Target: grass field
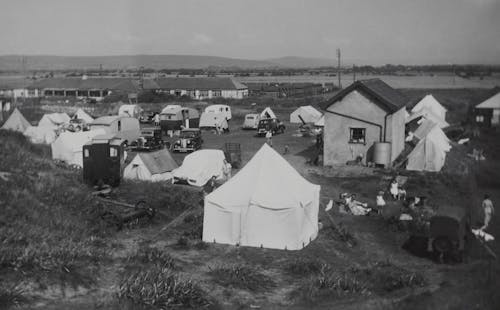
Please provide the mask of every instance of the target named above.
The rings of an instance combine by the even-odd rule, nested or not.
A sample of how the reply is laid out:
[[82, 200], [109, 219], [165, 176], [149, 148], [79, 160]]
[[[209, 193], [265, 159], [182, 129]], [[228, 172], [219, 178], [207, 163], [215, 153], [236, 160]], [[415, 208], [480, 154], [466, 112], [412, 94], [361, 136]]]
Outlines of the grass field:
[[[17, 309], [136, 309], [167, 308], [175, 304], [193, 308], [224, 309], [333, 309], [499, 309], [500, 295], [497, 291], [499, 268], [498, 262], [493, 263], [491, 279], [487, 277], [488, 266], [472, 244], [469, 249], [469, 260], [465, 264], [441, 265], [427, 258], [419, 258], [401, 248], [409, 236], [378, 216], [358, 217], [342, 214], [335, 209], [329, 212], [342, 229], [334, 229], [323, 210], [326, 203], [343, 192], [357, 193], [360, 200], [374, 205], [376, 192], [386, 188], [396, 171], [344, 167], [326, 168], [312, 166], [307, 163], [314, 146], [314, 139], [296, 136], [298, 126], [287, 123], [286, 133], [272, 138], [275, 149], [281, 153], [287, 144], [291, 152], [283, 156], [307, 179], [321, 186], [321, 204], [320, 217], [323, 227], [317, 239], [301, 251], [285, 251], [201, 243], [202, 212], [200, 191], [192, 187], [142, 182], [124, 182], [114, 193], [115, 199], [131, 203], [143, 199], [163, 212], [150, 223], [138, 223], [126, 226], [121, 232], [104, 224], [98, 213], [105, 207], [90, 196], [91, 189], [81, 183], [81, 173], [50, 161], [50, 150], [46, 147], [32, 145], [21, 135], [0, 131], [0, 171], [13, 173], [8, 180], [0, 180], [0, 305]], [[498, 166], [498, 134], [482, 136], [476, 143], [485, 146], [487, 160], [478, 167], [479, 190], [471, 191], [466, 182], [450, 174], [403, 173], [411, 177], [407, 189], [410, 195], [427, 195], [431, 206], [437, 207], [444, 204], [466, 207], [479, 205], [482, 191], [490, 191], [495, 202], [500, 201], [500, 192], [494, 182], [499, 175], [490, 168]], [[204, 148], [219, 148], [226, 142], [241, 143], [245, 164], [266, 140], [255, 137], [254, 132], [239, 130], [244, 113], [260, 108], [270, 103], [264, 101], [249, 107], [248, 102], [233, 104], [234, 117], [229, 134], [219, 136], [209, 132], [203, 132]], [[462, 119], [466, 110], [462, 105], [474, 104], [485, 90], [402, 90], [412, 98], [421, 97], [430, 91], [450, 109], [452, 118]], [[312, 102], [303, 99], [277, 101], [274, 106], [278, 116], [285, 120], [294, 106]], [[26, 106], [20, 108], [30, 121], [35, 121], [41, 111], [39, 107]], [[180, 213], [191, 208], [191, 212], [175, 225], [166, 225]], [[495, 219], [492, 233], [498, 236], [500, 232], [499, 222]], [[174, 158], [180, 163], [185, 155], [175, 153]], [[499, 248], [495, 242], [492, 249], [498, 254]], [[115, 108], [112, 104], [101, 111]], [[321, 100], [314, 98], [312, 103], [317, 104]]]

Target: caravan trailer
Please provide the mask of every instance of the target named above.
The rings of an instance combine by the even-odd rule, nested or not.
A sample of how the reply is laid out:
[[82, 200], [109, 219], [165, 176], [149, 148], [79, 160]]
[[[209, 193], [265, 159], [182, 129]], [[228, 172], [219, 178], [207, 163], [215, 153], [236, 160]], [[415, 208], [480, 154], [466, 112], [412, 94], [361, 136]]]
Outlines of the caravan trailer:
[[227, 105], [215, 104], [216, 105], [211, 105], [205, 108], [205, 113], [217, 113], [221, 114], [225, 117], [227, 121], [231, 120], [232, 116], [231, 112], [231, 108]]
[[90, 185], [95, 185], [101, 183], [113, 186], [118, 186], [123, 176], [125, 157], [125, 140], [115, 137], [111, 134], [107, 134], [105, 135], [100, 135], [95, 137], [89, 142], [83, 146], [83, 175], [84, 181]]
[[90, 125], [91, 130], [103, 128], [107, 134], [112, 134], [116, 137], [125, 140], [125, 144], [130, 144], [135, 141], [140, 137], [140, 126], [139, 122], [137, 118], [130, 117], [124, 116], [117, 115], [113, 116], [106, 116], [95, 119]]
[[198, 111], [194, 109], [174, 105], [172, 106], [168, 106], [161, 111], [160, 116], [160, 126], [162, 131], [166, 132], [172, 130], [174, 131], [181, 130], [181, 125], [185, 128], [198, 128], [200, 116]]

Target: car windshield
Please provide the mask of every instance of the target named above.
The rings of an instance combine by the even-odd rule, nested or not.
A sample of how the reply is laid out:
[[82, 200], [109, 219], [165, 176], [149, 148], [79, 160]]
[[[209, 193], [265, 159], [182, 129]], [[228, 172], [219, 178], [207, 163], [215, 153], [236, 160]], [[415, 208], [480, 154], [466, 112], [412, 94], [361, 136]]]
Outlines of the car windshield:
[[273, 120], [271, 119], [264, 119], [266, 120], [262, 120], [258, 123], [261, 125], [266, 125], [272, 123]]

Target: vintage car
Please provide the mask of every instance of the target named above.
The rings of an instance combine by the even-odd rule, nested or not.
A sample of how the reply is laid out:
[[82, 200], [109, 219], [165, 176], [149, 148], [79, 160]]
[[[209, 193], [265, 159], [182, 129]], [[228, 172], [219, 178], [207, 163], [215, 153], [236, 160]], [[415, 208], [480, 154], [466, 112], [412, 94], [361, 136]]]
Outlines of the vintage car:
[[285, 127], [283, 123], [276, 118], [269, 118], [265, 119], [261, 119], [259, 122], [257, 130], [257, 135], [259, 136], [263, 136], [268, 132], [270, 131], [273, 135], [280, 133], [284, 133], [285, 129]]
[[183, 129], [180, 133], [180, 138], [176, 141], [174, 143], [172, 147], [172, 151], [177, 152], [192, 152], [197, 150], [201, 148], [203, 141], [201, 135], [201, 131], [198, 129], [189, 128], [191, 129]]
[[159, 113], [158, 112], [146, 111], [142, 113], [139, 118], [139, 122], [144, 124], [151, 123], [154, 121], [154, 116]]
[[135, 141], [131, 145], [133, 150], [138, 151], [148, 151], [157, 150], [163, 147], [164, 143], [162, 137], [161, 128], [152, 127], [150, 128], [141, 128], [141, 136]]
[[90, 127], [88, 123], [84, 120], [82, 119], [78, 119], [72, 118], [69, 122], [69, 124], [64, 128], [67, 130], [72, 132], [87, 131], [91, 128]]

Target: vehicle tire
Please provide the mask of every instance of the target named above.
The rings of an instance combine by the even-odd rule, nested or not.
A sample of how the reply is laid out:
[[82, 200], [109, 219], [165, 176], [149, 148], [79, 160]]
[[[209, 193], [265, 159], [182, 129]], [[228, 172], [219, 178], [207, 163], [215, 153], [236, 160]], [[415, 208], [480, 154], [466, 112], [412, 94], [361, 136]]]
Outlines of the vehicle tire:
[[81, 127], [80, 126], [76, 126], [74, 129], [75, 132], [80, 132], [81, 131]]
[[447, 237], [442, 236], [435, 238], [433, 242], [432, 243], [433, 250], [438, 253], [443, 254], [449, 253], [453, 251], [453, 244], [451, 240]]

